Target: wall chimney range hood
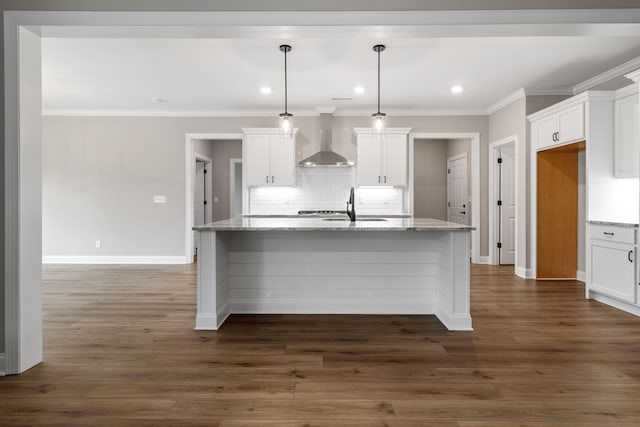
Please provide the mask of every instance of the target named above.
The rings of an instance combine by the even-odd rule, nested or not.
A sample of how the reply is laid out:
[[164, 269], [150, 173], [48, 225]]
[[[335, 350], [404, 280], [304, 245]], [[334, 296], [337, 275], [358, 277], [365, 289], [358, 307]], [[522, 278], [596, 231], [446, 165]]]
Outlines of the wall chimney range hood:
[[337, 166], [346, 167], [353, 166], [355, 162], [351, 162], [341, 155], [335, 152], [331, 149], [332, 137], [332, 129], [333, 115], [330, 113], [320, 113], [318, 125], [319, 130], [315, 140], [320, 142], [320, 150], [312, 155], [299, 162], [298, 165], [303, 167], [324, 166]]

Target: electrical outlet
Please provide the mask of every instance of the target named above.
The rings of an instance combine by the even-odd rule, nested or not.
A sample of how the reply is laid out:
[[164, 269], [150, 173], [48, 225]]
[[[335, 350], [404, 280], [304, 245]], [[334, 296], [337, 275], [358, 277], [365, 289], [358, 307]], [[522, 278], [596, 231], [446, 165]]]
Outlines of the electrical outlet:
[[214, 203], [218, 203], [219, 202], [219, 198], [216, 196], [214, 196]]
[[95, 245], [96, 248], [101, 248], [101, 242], [100, 240], [96, 240]]

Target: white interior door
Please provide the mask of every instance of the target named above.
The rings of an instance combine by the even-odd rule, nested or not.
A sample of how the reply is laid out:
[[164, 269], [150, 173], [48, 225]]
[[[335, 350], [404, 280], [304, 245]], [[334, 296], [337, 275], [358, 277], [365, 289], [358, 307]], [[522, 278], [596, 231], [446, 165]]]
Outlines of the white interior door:
[[448, 204], [447, 202], [448, 221], [463, 224], [468, 224], [469, 212], [467, 208], [467, 158], [466, 153], [448, 159], [447, 164], [447, 186]]
[[[194, 225], [202, 225], [206, 223], [205, 196], [206, 185], [205, 181], [206, 177], [206, 163], [196, 159], [196, 178], [194, 190]], [[195, 252], [197, 255], [198, 241], [198, 233], [194, 231], [194, 246]]]
[[500, 247], [498, 248], [499, 254], [499, 263], [502, 265], [510, 265], [515, 264], [515, 238], [516, 228], [515, 209], [516, 205], [515, 188], [515, 149], [511, 143], [505, 147], [501, 148], [500, 153], [501, 163], [498, 163], [499, 173], [499, 191], [498, 198], [501, 204], [498, 206], [499, 222], [499, 237]]

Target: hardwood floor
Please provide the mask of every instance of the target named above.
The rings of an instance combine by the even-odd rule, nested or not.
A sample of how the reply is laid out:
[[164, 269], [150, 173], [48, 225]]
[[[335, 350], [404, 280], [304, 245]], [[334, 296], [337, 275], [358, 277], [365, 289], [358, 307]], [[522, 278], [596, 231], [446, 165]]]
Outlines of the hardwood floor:
[[578, 282], [535, 282], [515, 278], [508, 267], [472, 266], [472, 310], [475, 332], [449, 332], [432, 316], [387, 316], [291, 315], [231, 316], [220, 331], [193, 331], [195, 312], [195, 266], [44, 266], [45, 362], [22, 375], [0, 378], [0, 425], [176, 425], [239, 426], [493, 426], [636, 426], [640, 424], [640, 319], [584, 298], [584, 286]]

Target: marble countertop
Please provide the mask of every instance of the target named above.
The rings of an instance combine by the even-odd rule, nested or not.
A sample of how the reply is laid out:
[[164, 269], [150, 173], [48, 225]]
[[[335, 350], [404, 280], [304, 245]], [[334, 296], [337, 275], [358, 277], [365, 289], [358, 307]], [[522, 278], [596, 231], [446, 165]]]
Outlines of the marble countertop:
[[408, 218], [380, 217], [376, 218], [364, 217], [353, 223], [347, 219], [333, 220], [329, 218], [305, 217], [235, 217], [230, 219], [215, 222], [193, 227], [195, 231], [415, 231], [472, 231], [475, 227], [429, 218]]
[[600, 221], [591, 220], [587, 221], [588, 224], [601, 225], [614, 226], [621, 227], [634, 228], [638, 228], [638, 224], [627, 223], [623, 223], [604, 221]]

